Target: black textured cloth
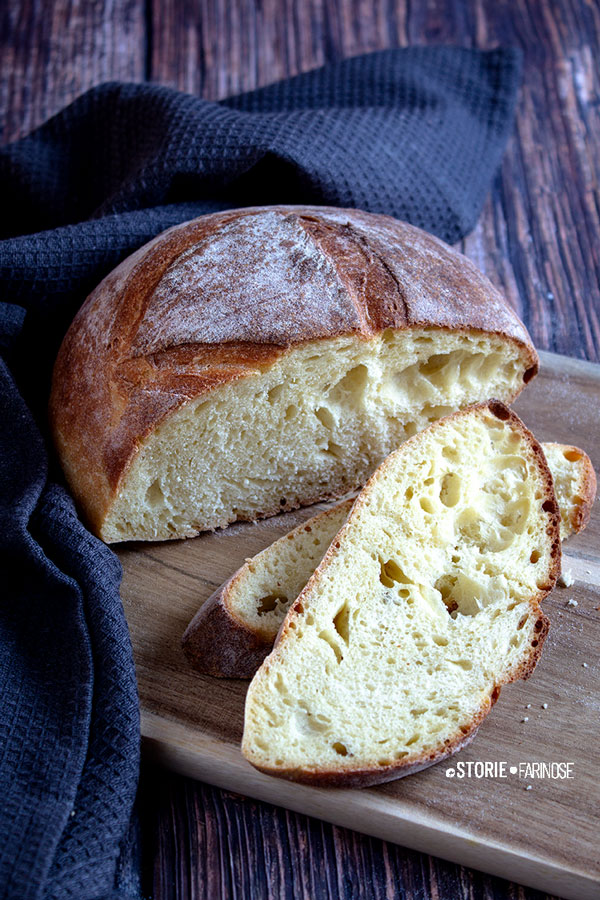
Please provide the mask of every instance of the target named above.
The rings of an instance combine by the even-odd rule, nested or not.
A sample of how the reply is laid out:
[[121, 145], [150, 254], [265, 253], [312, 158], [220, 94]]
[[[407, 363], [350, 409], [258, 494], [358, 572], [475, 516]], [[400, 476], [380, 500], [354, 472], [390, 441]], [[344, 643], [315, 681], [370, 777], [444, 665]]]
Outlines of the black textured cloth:
[[478, 51], [438, 47], [387, 51], [343, 61], [248, 94], [214, 104], [156, 85], [108, 84], [92, 89], [29, 136], [0, 150], [0, 189], [4, 211], [0, 224], [0, 371], [2, 418], [0, 445], [2, 597], [0, 603], [0, 898], [86, 898], [136, 896], [118, 856], [130, 817], [137, 782], [139, 735], [138, 705], [130, 644], [119, 595], [120, 567], [115, 555], [81, 524], [49, 449], [45, 413], [52, 363], [69, 322], [91, 288], [127, 254], [170, 225], [210, 211], [248, 205], [307, 203], [352, 206], [404, 218], [453, 243], [463, 236], [475, 222], [510, 129], [519, 75], [519, 55], [513, 50]]

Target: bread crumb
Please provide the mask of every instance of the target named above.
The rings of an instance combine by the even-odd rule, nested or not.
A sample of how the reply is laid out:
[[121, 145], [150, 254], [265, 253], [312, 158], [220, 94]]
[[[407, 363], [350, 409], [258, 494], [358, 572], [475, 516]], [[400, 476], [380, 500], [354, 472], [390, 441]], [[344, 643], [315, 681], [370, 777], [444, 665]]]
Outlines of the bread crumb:
[[558, 579], [557, 583], [562, 587], [568, 587], [574, 585], [574, 578], [570, 569], [561, 573]]
[[583, 664], [582, 662], [582, 667], [587, 668], [588, 666], [588, 664], [584, 662]]
[[526, 706], [527, 709], [531, 708], [531, 703], [528, 703]]
[[529, 718], [527, 717], [523, 717], [521, 721], [523, 723], [525, 723], [529, 721]]
[[542, 706], [543, 709], [547, 709], [548, 707], [548, 703], [543, 703]]
[[577, 607], [578, 605], [578, 601], [573, 598], [570, 598], [567, 602], [566, 606]]
[[527, 785], [525, 788], [525, 790], [529, 791], [532, 790], [532, 785]]

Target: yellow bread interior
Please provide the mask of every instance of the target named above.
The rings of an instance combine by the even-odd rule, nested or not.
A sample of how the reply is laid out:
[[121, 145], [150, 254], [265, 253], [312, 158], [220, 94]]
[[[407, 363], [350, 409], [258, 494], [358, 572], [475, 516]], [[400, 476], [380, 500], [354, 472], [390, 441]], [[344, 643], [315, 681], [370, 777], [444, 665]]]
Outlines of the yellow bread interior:
[[593, 502], [595, 495], [596, 481], [594, 471], [590, 460], [586, 453], [577, 447], [555, 443], [544, 443], [543, 447], [554, 481], [555, 490], [559, 504], [561, 519], [561, 541], [584, 527], [589, 516], [589, 508]]
[[489, 709], [499, 685], [530, 673], [547, 627], [537, 602], [555, 583], [559, 550], [556, 504], [543, 454], [515, 416], [497, 417], [490, 406], [474, 408], [437, 423], [404, 444], [384, 462], [358, 498], [345, 526], [285, 619], [278, 643], [251, 682], [246, 701], [243, 753], [251, 763], [269, 773], [297, 779], [338, 782], [364, 772], [372, 782], [400, 775], [404, 767], [425, 765], [442, 758], [470, 734]]
[[226, 604], [229, 611], [237, 620], [253, 631], [261, 634], [268, 640], [274, 641], [291, 603], [296, 599], [323, 558], [333, 539], [345, 523], [355, 500], [350, 499], [315, 516], [275, 542], [253, 558], [248, 560], [237, 575], [233, 584], [226, 586]]
[[[274, 641], [287, 611], [319, 564], [333, 539], [346, 521], [354, 501], [350, 499], [322, 512], [308, 520], [252, 558], [248, 560], [237, 575], [234, 583], [226, 588], [226, 604], [229, 611], [237, 620], [253, 631], [262, 635], [268, 640]], [[559, 444], [541, 444], [553, 477], [556, 495], [561, 515], [561, 541], [574, 533], [574, 514], [581, 506], [582, 480], [586, 470], [587, 455], [577, 448]]]
[[235, 520], [251, 520], [329, 497], [341, 496], [363, 484], [384, 458], [407, 438], [448, 413], [492, 396], [509, 403], [520, 391], [529, 356], [518, 343], [493, 334], [430, 329], [388, 330], [369, 339], [350, 336], [311, 342], [291, 348], [273, 364], [185, 403], [145, 438], [118, 486], [117, 494], [99, 531], [104, 541], [153, 540], [190, 536], [203, 530], [220, 528]]

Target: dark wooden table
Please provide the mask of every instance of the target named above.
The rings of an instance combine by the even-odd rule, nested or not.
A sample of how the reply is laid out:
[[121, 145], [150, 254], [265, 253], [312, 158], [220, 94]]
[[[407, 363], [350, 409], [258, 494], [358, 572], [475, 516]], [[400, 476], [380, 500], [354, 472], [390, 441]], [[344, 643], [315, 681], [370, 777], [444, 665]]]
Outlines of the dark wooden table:
[[[106, 80], [153, 80], [215, 100], [346, 56], [406, 44], [447, 43], [490, 48], [502, 42], [520, 46], [525, 51], [525, 73], [515, 132], [477, 228], [464, 242], [464, 249], [504, 291], [529, 328], [538, 347], [597, 361], [600, 357], [600, 196], [598, 186], [600, 171], [600, 4], [593, 0], [288, 0], [5, 0], [0, 9], [0, 137], [4, 142], [25, 134], [88, 87]], [[147, 897], [255, 900], [266, 898], [434, 898], [440, 900], [503, 897], [540, 900], [544, 895], [474, 871], [149, 768], [141, 781], [146, 891]]]

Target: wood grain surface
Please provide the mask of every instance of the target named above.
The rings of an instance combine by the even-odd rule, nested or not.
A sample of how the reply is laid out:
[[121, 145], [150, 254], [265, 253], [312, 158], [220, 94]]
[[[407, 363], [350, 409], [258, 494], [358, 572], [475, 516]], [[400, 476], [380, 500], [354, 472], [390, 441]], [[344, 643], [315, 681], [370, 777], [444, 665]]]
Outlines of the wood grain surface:
[[[87, 88], [106, 79], [153, 80], [216, 99], [341, 57], [387, 47], [444, 42], [489, 48], [503, 42], [520, 46], [525, 54], [524, 79], [514, 134], [478, 225], [462, 248], [502, 288], [526, 322], [538, 347], [592, 360], [600, 359], [600, 295], [599, 108], [600, 6], [593, 0], [352, 0], [42, 0], [5, 0], [0, 10], [0, 135], [4, 142], [24, 134]], [[434, 897], [440, 900], [487, 897], [540, 898], [538, 894], [430, 858], [184, 780], [167, 777], [160, 783], [155, 770], [142, 781], [151, 805], [146, 832], [153, 862], [147, 890], [155, 897], [284, 897]]]

